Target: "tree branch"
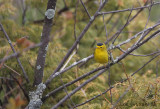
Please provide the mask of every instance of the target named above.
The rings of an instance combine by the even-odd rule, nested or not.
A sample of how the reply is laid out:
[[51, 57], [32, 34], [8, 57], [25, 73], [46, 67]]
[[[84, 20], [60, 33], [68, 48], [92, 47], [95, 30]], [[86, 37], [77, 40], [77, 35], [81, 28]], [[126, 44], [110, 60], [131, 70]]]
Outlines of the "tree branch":
[[108, 1], [109, 0], [104, 0], [103, 4], [101, 5], [94, 15], [95, 16], [92, 16], [89, 22], [85, 27], [81, 33], [72, 46], [68, 51], [68, 52], [63, 59], [56, 69], [47, 80], [45, 83], [47, 85], [52, 81], [52, 77], [56, 72], [60, 70], [60, 68], [64, 65], [65, 61], [66, 61], [73, 51], [77, 46], [77, 43], [78, 45], [81, 39], [82, 39], [84, 35], [87, 31], [95, 19], [98, 15], [98, 11], [99, 13], [100, 11]]
[[132, 10], [132, 8], [121, 10], [112, 11], [106, 12], [100, 12], [97, 14], [101, 15], [106, 14], [116, 13], [128, 11], [142, 9], [147, 8], [155, 5], [159, 5], [160, 3], [160, 2], [154, 2], [150, 5], [145, 6], [134, 8]]
[[108, 64], [105, 68], [106, 69], [104, 69], [100, 71], [95, 75], [89, 79], [87, 80], [79, 86], [76, 88], [70, 93], [60, 100], [57, 104], [52, 107], [52, 109], [56, 109], [58, 107], [64, 102], [68, 99], [68, 97], [73, 95], [74, 94], [87, 84], [95, 79], [107, 70], [108, 70], [108, 68], [116, 63], [117, 63], [123, 59], [127, 56], [128, 56], [129, 52], [130, 53], [142, 45], [147, 42], [152, 38], [156, 36], [155, 35], [159, 34], [160, 32], [160, 30], [158, 30], [155, 32], [147, 38], [142, 42], [137, 44], [137, 45], [133, 47], [129, 50], [125, 51], [127, 52], [116, 58], [117, 59], [113, 62]]
[[47, 40], [46, 41], [43, 45], [40, 46], [37, 58], [35, 69], [34, 81], [33, 86], [40, 84], [42, 81], [44, 68], [45, 60], [46, 55], [49, 44], [49, 37], [52, 26], [52, 22], [53, 24], [52, 20], [55, 14], [56, 1], [58, 0], [49, 0], [47, 6], [47, 11], [45, 13], [45, 17], [43, 29], [41, 38], [41, 42], [43, 42], [43, 40]]
[[[11, 41], [8, 35], [4, 29], [2, 24], [0, 22], [0, 26], [2, 30], [5, 35], [6, 39], [7, 37], [8, 43], [9, 43], [11, 48], [14, 53], [16, 53], [16, 51], [13, 46]], [[16, 57], [18, 63], [24, 75], [26, 81], [29, 82], [29, 79], [26, 72], [25, 71], [18, 57]]]

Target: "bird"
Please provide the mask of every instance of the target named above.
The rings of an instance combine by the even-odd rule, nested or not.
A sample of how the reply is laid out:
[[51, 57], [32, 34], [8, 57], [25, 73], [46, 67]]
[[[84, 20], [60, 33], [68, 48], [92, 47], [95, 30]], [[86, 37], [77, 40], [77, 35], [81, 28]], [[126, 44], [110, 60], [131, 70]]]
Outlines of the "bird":
[[107, 64], [108, 62], [108, 54], [106, 46], [104, 43], [97, 43], [96, 48], [94, 53], [94, 57], [95, 61], [101, 64]]

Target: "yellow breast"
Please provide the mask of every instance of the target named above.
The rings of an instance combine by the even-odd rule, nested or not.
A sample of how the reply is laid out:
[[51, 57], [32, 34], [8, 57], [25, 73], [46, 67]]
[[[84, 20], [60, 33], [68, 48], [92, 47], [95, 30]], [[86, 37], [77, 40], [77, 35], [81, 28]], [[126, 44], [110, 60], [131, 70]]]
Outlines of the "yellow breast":
[[98, 63], [105, 64], [103, 63], [108, 63], [108, 54], [107, 50], [95, 49], [94, 58]]

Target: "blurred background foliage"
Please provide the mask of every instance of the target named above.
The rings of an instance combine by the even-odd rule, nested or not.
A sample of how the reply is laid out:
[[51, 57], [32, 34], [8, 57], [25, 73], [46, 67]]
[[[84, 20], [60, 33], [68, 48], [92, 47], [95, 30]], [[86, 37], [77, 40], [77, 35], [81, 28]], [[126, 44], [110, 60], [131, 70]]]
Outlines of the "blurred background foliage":
[[[56, 12], [50, 37], [52, 37], [47, 54], [44, 75], [44, 82], [49, 77], [58, 65], [74, 42], [76, 37], [79, 35], [90, 19], [88, 17], [83, 7], [80, 2], [69, 0], [57, 0]], [[17, 41], [21, 38], [27, 35], [29, 43], [36, 43], [40, 42], [41, 34], [43, 26], [44, 13], [46, 12], [47, 0], [0, 0], [0, 20], [17, 51], [23, 50], [26, 46], [25, 46]], [[34, 49], [23, 53], [20, 59], [24, 68], [28, 75], [30, 80], [30, 84], [25, 83], [23, 76], [18, 76], [9, 69], [3, 66], [0, 70], [0, 77], [10, 78], [9, 80], [5, 79], [0, 79], [0, 105], [1, 105], [7, 108], [14, 107], [11, 109], [17, 109], [26, 105], [27, 101], [21, 91], [16, 89], [19, 87], [11, 77], [10, 73], [17, 77], [27, 92], [33, 89], [32, 86], [34, 70], [38, 49], [39, 48]], [[159, 105], [159, 98], [160, 94], [158, 91], [160, 90], [159, 85], [159, 78], [157, 78], [156, 74], [160, 74], [157, 65], [159, 58], [157, 58], [131, 78], [131, 82], [134, 87], [134, 90], [130, 90], [120, 103], [119, 106], [129, 102], [131, 103], [127, 107], [137, 108], [136, 103], [144, 104], [144, 102], [149, 104], [155, 102], [158, 107]], [[118, 82], [126, 77], [125, 72], [129, 75], [133, 73], [153, 56], [142, 57], [129, 55], [121, 62], [110, 68], [111, 76], [111, 84], [116, 84], [114, 89], [112, 89], [113, 102], [115, 102], [127, 88], [129, 86], [128, 81], [122, 84]], [[98, 16], [80, 42], [78, 51], [69, 64], [70, 65], [74, 62], [90, 55], [94, 52], [95, 44], [98, 42], [104, 42], [107, 40], [103, 21], [103, 16]], [[71, 98], [75, 104], [79, 104], [92, 97], [103, 92], [108, 88], [108, 71], [84, 87]], [[122, 32], [114, 44], [118, 44], [144, 29], [149, 14], [148, 9], [144, 9]], [[104, 21], [107, 27], [108, 37], [113, 36], [118, 30], [121, 27], [125, 24], [130, 12], [121, 12], [123, 13], [110, 14], [104, 15]], [[64, 83], [66, 83], [73, 80], [79, 76], [84, 74], [98, 67], [98, 64], [92, 59], [86, 64], [80, 67], [75, 67], [66, 72], [62, 75]], [[144, 4], [146, 0], [109, 0], [103, 10], [105, 12], [115, 10], [125, 9], [139, 6], [139, 3]], [[105, 109], [111, 107], [110, 93], [106, 93], [105, 95], [98, 98], [83, 106], [79, 107], [79, 109]], [[157, 37], [148, 42], [144, 45], [132, 53], [136, 54], [149, 54], [159, 49], [160, 43], [160, 39]], [[1, 30], [0, 33], [0, 60], [5, 56], [12, 54], [10, 47]], [[50, 108], [67, 94], [62, 90], [51, 97], [43, 104], [42, 109], [46, 109]], [[91, 16], [95, 13], [99, 6], [100, 0], [83, 0], [83, 1]], [[160, 9], [159, 5], [152, 7], [151, 14], [147, 27], [154, 25], [158, 20], [160, 16], [158, 13]], [[23, 74], [16, 60], [17, 59], [10, 59], [4, 63], [20, 74], [23, 75]], [[44, 95], [62, 84], [58, 76], [56, 77], [49, 86], [51, 87], [45, 91]], [[70, 92], [79, 85], [93, 75], [92, 75], [66, 88]], [[129, 43], [121, 47], [125, 50], [128, 49], [135, 41], [135, 39]], [[123, 53], [118, 50], [113, 50], [112, 52], [115, 58]], [[70, 103], [69, 99], [59, 108], [66, 109]], [[76, 30], [74, 35], [74, 17], [76, 16]], [[131, 18], [135, 15], [137, 11], [132, 11]], [[144, 105], [148, 108], [153, 105]], [[77, 5], [76, 15], [75, 14], [76, 3]], [[125, 71], [122, 65], [123, 62], [125, 69]], [[152, 97], [148, 97], [150, 93]], [[19, 104], [16, 104], [17, 100]], [[139, 108], [145, 108], [143, 106]]]

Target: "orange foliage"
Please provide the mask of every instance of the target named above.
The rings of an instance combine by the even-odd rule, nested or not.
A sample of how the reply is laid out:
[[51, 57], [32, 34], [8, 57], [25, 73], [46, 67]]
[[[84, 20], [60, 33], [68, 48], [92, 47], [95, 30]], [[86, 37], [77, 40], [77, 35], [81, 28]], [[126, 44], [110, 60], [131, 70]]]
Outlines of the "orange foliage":
[[25, 48], [29, 47], [34, 45], [34, 43], [27, 39], [26, 35], [25, 37], [20, 38], [16, 40], [18, 46], [24, 49]]
[[120, 6], [124, 6], [123, 1], [122, 0], [118, 0], [118, 5]]
[[67, 12], [63, 12], [62, 15], [64, 18], [68, 20], [73, 18], [73, 13], [70, 11], [65, 11]]
[[10, 97], [9, 102], [6, 107], [8, 109], [20, 109], [21, 107], [22, 106], [26, 104], [25, 100], [22, 99], [20, 94], [19, 94], [15, 97], [17, 98], [11, 98]]
[[143, 3], [146, 3], [147, 1], [148, 0], [143, 0]]

